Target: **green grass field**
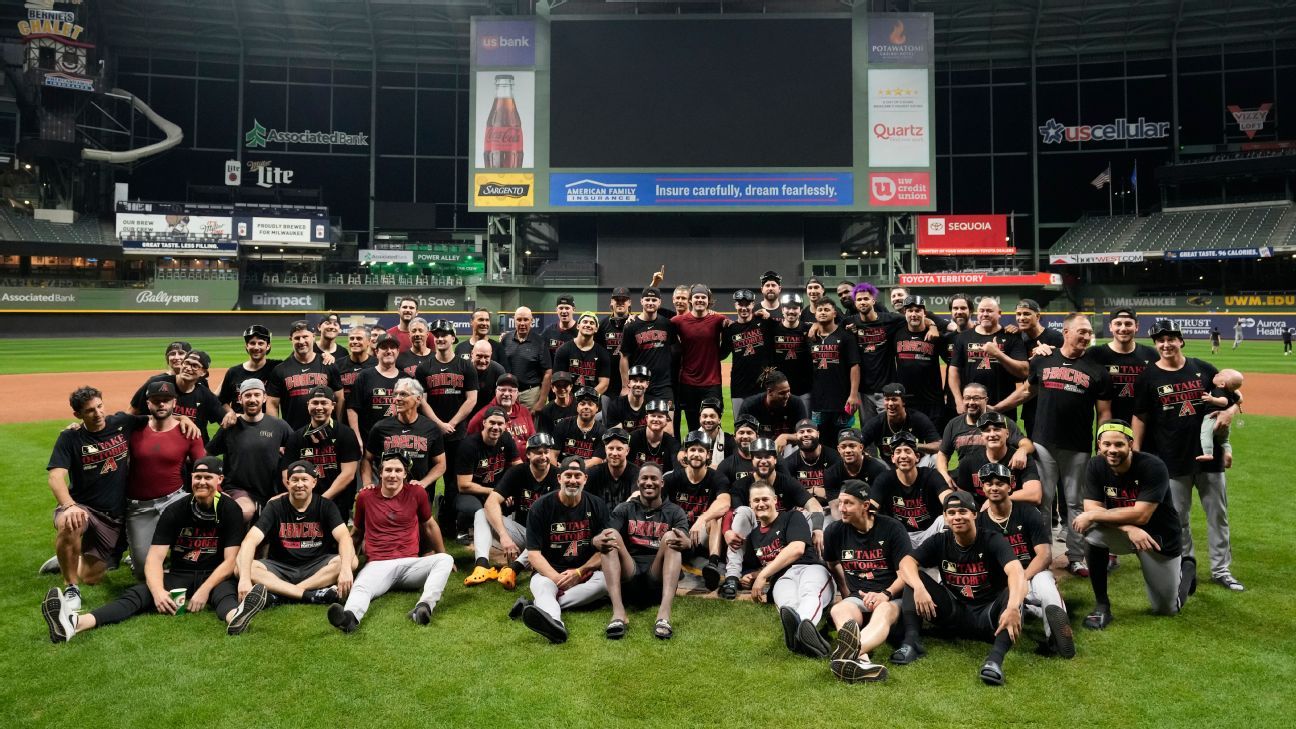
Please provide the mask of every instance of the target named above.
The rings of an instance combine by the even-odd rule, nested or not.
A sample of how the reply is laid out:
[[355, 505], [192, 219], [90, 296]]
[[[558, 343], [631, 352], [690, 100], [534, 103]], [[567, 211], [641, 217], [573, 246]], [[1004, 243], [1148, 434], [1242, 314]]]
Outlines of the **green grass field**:
[[[367, 725], [519, 726], [768, 724], [774, 726], [838, 725], [872, 716], [900, 717], [920, 725], [1000, 726], [1014, 724], [1129, 726], [1276, 726], [1296, 705], [1289, 687], [1296, 678], [1296, 645], [1291, 632], [1296, 570], [1290, 557], [1294, 512], [1272, 506], [1285, 489], [1266, 454], [1283, 453], [1296, 436], [1296, 420], [1251, 416], [1233, 435], [1239, 466], [1230, 472], [1235, 573], [1250, 589], [1237, 595], [1205, 581], [1180, 617], [1150, 617], [1136, 560], [1126, 558], [1111, 585], [1117, 621], [1102, 634], [1077, 629], [1078, 655], [1072, 662], [1033, 655], [1037, 623], [1006, 660], [1007, 688], [991, 690], [974, 678], [987, 646], [928, 640], [929, 656], [913, 666], [897, 667], [886, 684], [848, 686], [834, 681], [825, 664], [787, 653], [773, 608], [686, 597], [676, 602], [676, 639], [664, 643], [651, 637], [652, 612], [632, 613], [630, 636], [616, 644], [602, 638], [608, 609], [567, 613], [571, 642], [554, 647], [505, 615], [515, 596], [493, 584], [469, 590], [460, 583], [472, 559], [456, 548], [459, 566], [429, 628], [416, 627], [405, 618], [415, 597], [398, 593], [378, 599], [358, 634], [345, 637], [329, 626], [321, 607], [293, 606], [266, 611], [241, 638], [228, 638], [213, 613], [175, 617], [149, 615], [51, 646], [37, 605], [57, 578], [35, 575], [36, 567], [52, 553], [51, 499], [42, 469], [61, 421], [1, 426], [0, 480], [7, 492], [0, 524], [7, 536], [0, 548], [5, 569], [0, 576], [0, 638], [5, 646], [0, 709], [17, 726], [218, 726], [249, 722], [266, 726], [363, 723]], [[101, 605], [130, 584], [129, 571], [119, 569], [101, 586], [84, 589], [86, 610]], [[1061, 584], [1076, 626], [1093, 603], [1087, 582], [1067, 578]], [[1200, 511], [1193, 516], [1198, 544], [1205, 544]]]
[[[88, 339], [7, 339], [0, 341], [0, 374], [13, 374], [92, 371], [153, 370], [165, 367], [163, 352], [169, 338], [92, 338]], [[1207, 359], [1219, 368], [1232, 367], [1247, 373], [1269, 373], [1296, 374], [1296, 356], [1284, 357], [1280, 341], [1247, 341], [1237, 350], [1230, 349], [1232, 341], [1225, 341], [1219, 355], [1211, 355], [1207, 340], [1190, 340], [1185, 347], [1186, 355]], [[188, 340], [196, 348], [206, 350], [213, 358], [213, 373], [244, 360], [246, 356], [238, 335], [224, 338], [193, 338]], [[278, 358], [286, 356], [292, 349], [285, 339], [276, 342]]]

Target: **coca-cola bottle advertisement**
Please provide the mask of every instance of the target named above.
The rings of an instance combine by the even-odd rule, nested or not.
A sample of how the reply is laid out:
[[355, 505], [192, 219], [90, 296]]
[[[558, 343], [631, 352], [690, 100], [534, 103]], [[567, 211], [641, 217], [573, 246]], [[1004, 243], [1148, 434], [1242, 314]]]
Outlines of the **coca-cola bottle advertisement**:
[[477, 72], [475, 110], [479, 154], [475, 165], [480, 169], [528, 169], [534, 167], [534, 72], [526, 71], [506, 72]]

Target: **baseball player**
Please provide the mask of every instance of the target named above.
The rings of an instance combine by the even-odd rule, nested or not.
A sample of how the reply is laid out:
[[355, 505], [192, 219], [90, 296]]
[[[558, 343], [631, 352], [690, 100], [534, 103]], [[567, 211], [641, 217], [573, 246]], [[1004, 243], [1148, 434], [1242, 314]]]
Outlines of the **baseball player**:
[[[1029, 375], [1028, 361], [1029, 355], [1019, 337], [1009, 333], [1000, 325], [1001, 311], [998, 301], [986, 296], [977, 304], [977, 326], [959, 333], [956, 337], [947, 374], [950, 392], [960, 395], [965, 385], [975, 382], [985, 386], [989, 397], [989, 408], [1003, 412], [1011, 420], [1016, 420], [1016, 407], [1004, 407], [1001, 402], [1015, 391], [1017, 384]], [[955, 400], [957, 412], [962, 414], [967, 406], [959, 395]]]
[[759, 379], [769, 365], [771, 343], [768, 336], [771, 320], [755, 316], [755, 296], [750, 290], [740, 289], [732, 295], [738, 317], [724, 331], [722, 355], [727, 354], [731, 357], [730, 388], [730, 404], [736, 408], [745, 398], [758, 394], [760, 390]]
[[455, 511], [459, 515], [456, 530], [461, 537], [466, 536], [467, 527], [475, 517], [476, 512], [482, 508], [487, 497], [493, 493], [505, 471], [508, 467], [521, 463], [515, 439], [505, 431], [507, 415], [499, 406], [489, 406], [479, 414], [483, 416], [481, 430], [465, 438], [461, 443], [456, 458], [457, 494], [455, 498]]
[[1150, 363], [1158, 359], [1157, 351], [1150, 346], [1137, 342], [1138, 326], [1137, 313], [1132, 309], [1123, 306], [1110, 312], [1107, 329], [1113, 338], [1106, 345], [1090, 348], [1085, 357], [1092, 357], [1098, 364], [1107, 368], [1111, 389], [1107, 397], [1111, 402], [1112, 418], [1132, 422], [1134, 418], [1135, 395], [1134, 384], [1137, 378]]
[[630, 433], [646, 425], [647, 415], [645, 409], [647, 392], [653, 376], [647, 367], [639, 365], [627, 369], [628, 382], [625, 387], [626, 394], [614, 396], [604, 416], [604, 423], [608, 428], [619, 427]]
[[434, 356], [434, 350], [428, 346], [428, 339], [430, 331], [430, 324], [423, 317], [416, 317], [409, 323], [409, 331], [410, 345], [408, 349], [403, 349], [397, 358], [396, 365], [406, 377], [414, 377], [418, 369]]
[[[833, 518], [824, 486], [824, 476], [829, 469], [841, 462], [841, 458], [835, 449], [827, 447], [820, 442], [821, 426], [811, 419], [804, 419], [796, 425], [796, 449], [782, 460], [781, 465], [783, 469], [797, 479], [808, 492], [817, 499], [828, 515], [829, 521]], [[837, 441], [837, 433], [832, 440]]]
[[552, 359], [563, 344], [574, 340], [578, 333], [578, 323], [573, 319], [574, 311], [574, 297], [568, 293], [557, 296], [555, 310], [557, 317], [556, 323], [546, 328], [541, 334]]
[[[313, 487], [321, 497], [327, 500], [337, 508], [344, 523], [349, 519], [354, 502], [362, 450], [353, 431], [347, 427], [340, 427], [334, 420], [334, 393], [326, 386], [316, 386], [309, 395], [308, 410], [312, 419], [307, 426], [292, 433], [284, 447], [282, 460], [288, 463], [303, 460], [313, 464], [317, 480], [313, 482]], [[285, 472], [285, 486], [292, 473]]]
[[871, 487], [881, 475], [891, 470], [888, 465], [866, 453], [860, 432], [854, 429], [847, 429], [838, 434], [838, 442], [837, 453], [841, 461], [825, 470], [821, 488], [812, 490], [812, 494], [822, 502], [830, 506], [834, 504], [845, 482], [852, 479], [861, 480]]
[[229, 367], [222, 379], [218, 400], [224, 405], [236, 412], [240, 411], [242, 406], [238, 404], [238, 387], [244, 380], [254, 378], [263, 379], [271, 373], [283, 360], [268, 358], [271, 348], [272, 335], [269, 329], [262, 325], [254, 324], [243, 330], [244, 348], [249, 358], [244, 362]]
[[602, 397], [593, 387], [583, 386], [578, 389], [575, 395], [577, 415], [559, 420], [552, 432], [553, 439], [556, 444], [556, 451], [553, 455], [555, 465], [567, 456], [575, 455], [584, 458], [588, 468], [593, 468], [603, 463], [604, 455], [602, 444], [603, 429], [597, 418]]
[[722, 580], [721, 557], [722, 518], [728, 513], [731, 502], [728, 480], [710, 466], [709, 455], [713, 447], [705, 431], [697, 430], [687, 434], [683, 446], [683, 468], [674, 469], [664, 477], [663, 497], [677, 504], [684, 510], [688, 523], [689, 539], [692, 550], [705, 560], [702, 572], [708, 592], [716, 590]]
[[[292, 356], [274, 368], [265, 382], [266, 414], [284, 419], [293, 429], [303, 427], [309, 420], [306, 394], [317, 385], [326, 385], [336, 392], [341, 389], [340, 376], [335, 366], [323, 364], [322, 356], [314, 350], [314, 330], [306, 320], [299, 320], [292, 323], [290, 333], [293, 349]], [[339, 409], [345, 409], [345, 401], [339, 403]]]
[[408, 351], [412, 345], [410, 330], [411, 322], [419, 316], [418, 303], [415, 298], [407, 296], [399, 300], [397, 313], [398, 323], [387, 330], [387, 334], [397, 341], [401, 352]]
[[674, 398], [671, 379], [671, 347], [677, 338], [675, 327], [666, 316], [659, 315], [661, 300], [660, 290], [653, 286], [643, 289], [641, 297], [641, 313], [631, 317], [624, 329], [621, 348], [622, 382], [629, 384], [629, 368], [636, 366], [646, 367], [652, 376], [646, 396], [650, 399], [659, 399], [671, 402]]
[[223, 425], [212, 439], [209, 450], [212, 455], [226, 455], [222, 488], [223, 492], [240, 507], [245, 522], [251, 522], [258, 508], [283, 491], [283, 482], [279, 462], [280, 457], [293, 435], [293, 429], [285, 421], [264, 412], [265, 400], [265, 385], [258, 378], [250, 378], [239, 384], [239, 400], [242, 411], [232, 424]]
[[690, 431], [700, 427], [699, 413], [703, 399], [721, 397], [721, 345], [724, 331], [732, 323], [728, 318], [711, 310], [711, 290], [703, 284], [695, 284], [689, 291], [689, 310], [670, 319], [676, 330], [681, 350], [680, 380], [677, 395], [678, 407], [682, 410]]
[[[526, 463], [509, 467], [492, 493], [487, 497], [483, 508], [474, 515], [473, 539], [475, 559], [474, 570], [463, 582], [466, 587], [476, 586], [495, 579], [507, 590], [515, 590], [517, 574], [528, 567], [527, 554], [522, 547], [526, 542], [526, 523], [531, 507], [538, 498], [558, 488], [557, 469], [551, 462], [551, 454], [555, 447], [554, 439], [544, 432], [531, 436], [526, 445]], [[492, 545], [492, 532], [496, 536], [505, 561], [504, 567], [497, 569], [490, 565], [489, 552]]]
[[664, 400], [650, 400], [645, 406], [647, 417], [646, 427], [631, 433], [629, 447], [630, 462], [641, 467], [644, 463], [652, 462], [666, 470], [676, 468], [679, 444], [675, 437], [666, 431], [670, 420], [670, 403]]
[[436, 482], [446, 471], [445, 447], [441, 429], [430, 419], [419, 412], [425, 392], [420, 382], [408, 376], [398, 380], [394, 390], [397, 411], [395, 415], [386, 417], [374, 424], [365, 443], [365, 457], [361, 464], [362, 482], [368, 485], [377, 485], [379, 481], [379, 457], [394, 451], [401, 453], [406, 460], [410, 479], [426, 490], [434, 492]]
[[490, 361], [502, 362], [502, 346], [499, 341], [491, 339], [491, 311], [485, 308], [477, 308], [472, 312], [470, 320], [470, 336], [462, 342], [458, 343], [455, 348], [455, 354], [465, 359], [469, 359], [475, 346], [479, 342], [485, 342], [490, 349]]
[[398, 410], [395, 389], [396, 383], [405, 375], [395, 366], [399, 352], [399, 340], [388, 336], [376, 344], [376, 366], [360, 372], [353, 383], [347, 401], [347, 422], [361, 443], [365, 442], [374, 425], [383, 418], [395, 415]]
[[594, 312], [585, 312], [576, 320], [574, 337], [560, 344], [553, 357], [554, 372], [568, 372], [572, 374], [577, 388], [588, 386], [598, 391], [600, 397], [607, 391], [610, 382], [611, 356], [596, 339], [600, 322]]
[[918, 439], [909, 431], [902, 431], [891, 438], [888, 444], [894, 469], [877, 477], [869, 489], [880, 514], [893, 517], [903, 525], [911, 538], [912, 546], [916, 548], [943, 530], [944, 526], [941, 510], [943, 500], [950, 490], [934, 469], [918, 466]]
[[960, 457], [955, 481], [957, 488], [972, 494], [980, 509], [987, 500], [979, 475], [981, 468], [988, 463], [1003, 464], [1010, 474], [1010, 501], [1038, 506], [1041, 499], [1041, 484], [1037, 466], [1033, 457], [1027, 457], [1026, 465], [1021, 468], [1014, 468], [1010, 465], [1018, 451], [1008, 444], [1007, 424], [1002, 414], [995, 412], [987, 412], [981, 416], [979, 423], [985, 447], [975, 448], [965, 457]]
[[614, 505], [627, 499], [637, 482], [639, 467], [629, 462], [629, 450], [630, 434], [622, 428], [614, 427], [603, 432], [601, 439], [603, 452], [606, 458], [604, 462], [589, 469], [587, 473], [587, 492], [600, 497], [609, 505]]

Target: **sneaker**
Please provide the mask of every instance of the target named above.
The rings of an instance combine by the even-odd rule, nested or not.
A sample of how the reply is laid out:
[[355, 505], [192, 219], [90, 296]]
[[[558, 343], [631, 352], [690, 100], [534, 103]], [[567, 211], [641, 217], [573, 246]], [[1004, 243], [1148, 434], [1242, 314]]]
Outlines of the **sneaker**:
[[124, 567], [128, 569], [133, 569], [133, 555], [128, 554], [121, 558], [119, 562], [120, 566]]
[[531, 601], [526, 598], [518, 598], [508, 613], [508, 618], [511, 620], [516, 620], [520, 618], [525, 608], [531, 605]]
[[267, 600], [267, 591], [264, 585], [255, 585], [248, 593], [236, 609], [227, 627], [227, 635], [234, 636], [242, 634], [247, 628], [252, 618], [265, 607]]
[[354, 633], [358, 628], [359, 622], [355, 615], [345, 609], [343, 605], [339, 603], [334, 603], [329, 607], [327, 615], [329, 623], [340, 630], [344, 633]]
[[51, 574], [55, 574], [61, 571], [57, 556], [53, 556], [43, 562], [38, 571], [38, 575]]
[[517, 573], [512, 567], [506, 566], [499, 569], [496, 578], [505, 590], [512, 591], [516, 589]]
[[830, 657], [834, 661], [854, 660], [859, 657], [860, 644], [859, 639], [859, 625], [853, 620], [847, 622], [837, 631], [837, 638]]
[[1074, 576], [1087, 578], [1090, 574], [1087, 564], [1083, 561], [1077, 560], [1068, 562], [1067, 571]]
[[498, 573], [497, 569], [493, 567], [487, 568], [479, 565], [475, 567], [471, 574], [464, 579], [465, 588], [479, 585], [489, 581], [495, 581], [498, 577]]
[[799, 617], [793, 609], [786, 607], [781, 607], [779, 610], [779, 617], [782, 625], [785, 644], [788, 650], [794, 652], [799, 652], [798, 633], [801, 621]]
[[1001, 665], [998, 662], [987, 660], [980, 669], [979, 674], [980, 678], [986, 685], [1003, 686], [1005, 681]]
[[555, 619], [544, 611], [533, 605], [527, 605], [522, 611], [521, 616], [523, 623], [530, 629], [545, 637], [553, 644], [559, 644], [565, 642], [568, 637], [568, 631], [560, 620]]
[[66, 600], [63, 593], [56, 588], [50, 588], [42, 602], [41, 612], [49, 631], [49, 636], [52, 643], [68, 642], [76, 634], [76, 614], [66, 608]]
[[891, 663], [898, 665], [906, 665], [912, 663], [925, 655], [925, 651], [920, 644], [905, 643], [891, 655]]
[[68, 585], [63, 592], [67, 609], [75, 613], [79, 613], [82, 606], [82, 598], [78, 585]]
[[820, 633], [813, 623], [808, 620], [802, 620], [797, 631], [798, 652], [813, 658], [824, 658], [829, 655], [831, 648], [830, 644]]
[[1113, 554], [1109, 554], [1108, 561], [1108, 569], [1109, 573], [1116, 571], [1120, 566], [1119, 560], [1117, 555]]
[[1212, 581], [1232, 591], [1241, 592], [1245, 590], [1245, 586], [1237, 580], [1230, 574], [1226, 574], [1218, 576], [1212, 578]]
[[1086, 617], [1083, 624], [1085, 628], [1095, 630], [1101, 630], [1108, 626], [1114, 619], [1109, 606], [1100, 604], [1095, 606], [1094, 610]]
[[736, 600], [739, 589], [739, 581], [737, 577], [731, 576], [727, 576], [719, 588], [718, 594], [722, 598], [728, 600]]
[[1044, 617], [1049, 629], [1050, 637], [1053, 647], [1059, 655], [1067, 659], [1075, 658], [1075, 647], [1073, 631], [1070, 625], [1066, 611], [1061, 607], [1056, 605], [1050, 605], [1044, 608]]
[[831, 661], [830, 667], [834, 676], [845, 683], [871, 682], [884, 681], [888, 675], [886, 667], [872, 662], [865, 657], [846, 659], [835, 659]]
[[432, 607], [425, 602], [419, 601], [409, 615], [410, 619], [416, 624], [425, 626], [430, 623], [432, 612]]
[[306, 591], [303, 597], [303, 601], [309, 604], [324, 605], [330, 605], [340, 600], [340, 594], [336, 586], [332, 586], [325, 588]]
[[723, 579], [723, 575], [718, 560], [709, 560], [702, 569], [702, 575], [706, 589], [709, 593], [717, 590]]

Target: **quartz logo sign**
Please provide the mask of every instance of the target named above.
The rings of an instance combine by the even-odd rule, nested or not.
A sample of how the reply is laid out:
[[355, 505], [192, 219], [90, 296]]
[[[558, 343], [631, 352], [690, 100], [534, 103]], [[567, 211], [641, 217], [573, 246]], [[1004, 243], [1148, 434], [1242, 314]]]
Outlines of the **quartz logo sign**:
[[1094, 125], [1084, 124], [1067, 126], [1052, 118], [1038, 128], [1043, 144], [1060, 144], [1065, 142], [1114, 141], [1156, 139], [1168, 138], [1170, 122], [1150, 122], [1140, 116], [1137, 120], [1117, 119], [1108, 124]]

